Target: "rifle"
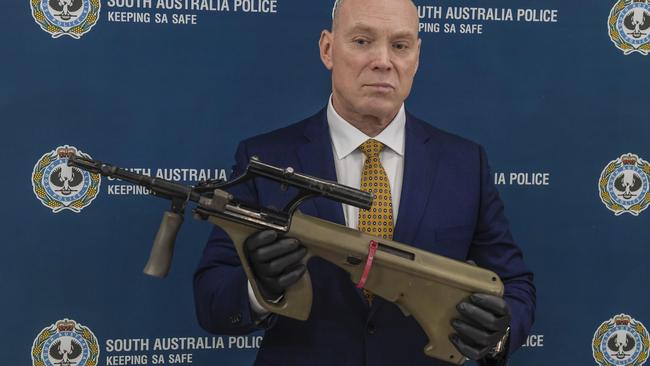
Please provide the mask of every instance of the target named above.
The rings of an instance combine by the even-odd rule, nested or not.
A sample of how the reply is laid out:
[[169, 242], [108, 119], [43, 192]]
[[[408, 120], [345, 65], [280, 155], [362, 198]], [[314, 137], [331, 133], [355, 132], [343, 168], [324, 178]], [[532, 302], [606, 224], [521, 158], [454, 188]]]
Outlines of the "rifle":
[[[309, 198], [323, 197], [364, 209], [370, 209], [373, 198], [372, 194], [332, 182], [296, 172], [290, 167], [283, 169], [265, 163], [253, 156], [244, 174], [229, 182], [211, 180], [199, 183], [196, 187], [183, 185], [162, 179], [138, 174], [98, 161], [77, 156], [69, 156], [68, 165], [106, 176], [144, 186], [154, 195], [171, 200], [171, 209], [163, 214], [162, 222], [156, 235], [144, 272], [150, 276], [165, 277], [170, 269], [176, 235], [183, 221], [184, 212], [189, 202], [197, 204], [193, 210], [195, 219], [206, 220], [222, 228], [232, 240], [257, 300], [268, 311], [295, 319], [307, 320], [312, 306], [312, 289], [309, 272], [286, 291], [283, 298], [277, 303], [266, 301], [261, 295], [251, 268], [245, 255], [244, 242], [251, 234], [264, 229], [272, 229], [301, 241], [308, 251], [302, 262], [306, 265], [311, 257], [318, 256], [348, 272], [354, 283], [399, 306], [406, 316], [413, 315], [428, 337], [430, 342], [424, 347], [424, 354], [453, 364], [463, 364], [466, 359], [453, 345], [447, 337], [454, 332], [450, 320], [460, 317], [455, 306], [476, 291], [503, 297], [504, 286], [497, 274], [474, 265], [440, 256], [408, 245], [370, 235], [348, 227], [303, 214], [297, 210], [300, 203]], [[260, 207], [239, 201], [224, 189], [257, 177], [267, 178], [281, 183], [282, 190], [292, 186], [300, 192], [281, 210]]]

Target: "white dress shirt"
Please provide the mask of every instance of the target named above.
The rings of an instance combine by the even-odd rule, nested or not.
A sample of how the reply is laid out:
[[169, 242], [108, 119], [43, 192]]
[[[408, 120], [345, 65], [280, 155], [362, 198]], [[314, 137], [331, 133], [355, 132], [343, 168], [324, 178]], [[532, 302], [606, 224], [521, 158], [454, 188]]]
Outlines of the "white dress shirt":
[[[365, 156], [358, 148], [362, 143], [372, 138], [382, 143], [385, 147], [380, 154], [380, 160], [389, 179], [393, 206], [393, 226], [397, 220], [403, 177], [405, 142], [405, 128], [406, 118], [404, 104], [400, 109], [396, 116], [380, 134], [374, 137], [369, 137], [341, 117], [335, 110], [330, 96], [327, 111], [327, 117], [332, 145], [333, 155], [338, 183], [359, 189]], [[343, 204], [346, 226], [357, 229], [358, 219], [359, 208]], [[257, 301], [249, 281], [248, 286], [248, 293], [253, 311], [260, 316], [261, 321], [269, 313]]]
[[[334, 108], [330, 97], [327, 113], [328, 122], [334, 155], [334, 159], [338, 183], [359, 189], [365, 156], [358, 148], [363, 143], [371, 138], [382, 143], [385, 147], [380, 154], [380, 160], [389, 179], [393, 206], [393, 219], [395, 224], [398, 213], [403, 176], [404, 160], [405, 130], [406, 116], [403, 104], [396, 116], [380, 134], [374, 137], [369, 137], [341, 117]], [[357, 229], [359, 209], [353, 206], [343, 204], [346, 226]]]

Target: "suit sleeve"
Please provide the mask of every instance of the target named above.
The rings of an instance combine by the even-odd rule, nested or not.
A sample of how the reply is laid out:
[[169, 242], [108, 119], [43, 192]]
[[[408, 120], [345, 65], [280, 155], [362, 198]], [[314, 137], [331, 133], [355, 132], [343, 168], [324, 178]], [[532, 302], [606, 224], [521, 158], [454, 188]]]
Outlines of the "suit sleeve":
[[[247, 334], [268, 327], [275, 317], [269, 316], [259, 325], [249, 302], [247, 279], [235, 248], [230, 238], [221, 228], [214, 226], [203, 252], [201, 259], [193, 278], [195, 308], [198, 321], [201, 327], [210, 333], [237, 335]], [[242, 201], [254, 204], [258, 202], [257, 192], [253, 179], [227, 190]], [[240, 143], [235, 156], [236, 161], [231, 177], [236, 177], [244, 173], [249, 158], [245, 143]]]
[[534, 321], [536, 301], [536, 291], [533, 281], [533, 273], [529, 271], [524, 262], [522, 252], [513, 239], [509, 229], [509, 224], [504, 213], [504, 206], [493, 183], [484, 149], [480, 147], [481, 182], [481, 196], [479, 214], [476, 231], [469, 255], [469, 259], [473, 260], [480, 266], [496, 272], [502, 280], [505, 286], [504, 297], [509, 306], [511, 313], [510, 335], [505, 357], [500, 360], [485, 360], [481, 361], [481, 366], [501, 366], [506, 364], [510, 355], [524, 343]]

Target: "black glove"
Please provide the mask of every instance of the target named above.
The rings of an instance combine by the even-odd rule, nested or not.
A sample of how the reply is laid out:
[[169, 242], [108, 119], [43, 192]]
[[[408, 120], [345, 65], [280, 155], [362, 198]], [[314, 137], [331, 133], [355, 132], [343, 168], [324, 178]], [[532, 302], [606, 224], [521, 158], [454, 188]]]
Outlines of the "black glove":
[[478, 360], [488, 356], [497, 344], [507, 333], [511, 318], [510, 310], [506, 301], [499, 297], [486, 294], [474, 294], [469, 297], [469, 301], [465, 300], [457, 305], [457, 309], [463, 317], [463, 319], [454, 319], [451, 324], [458, 333], [450, 335], [450, 340], [461, 353], [472, 360]]
[[247, 238], [244, 244], [244, 248], [251, 267], [256, 277], [259, 290], [266, 300], [276, 300], [283, 295], [286, 289], [298, 281], [306, 271], [306, 265], [299, 263], [307, 253], [306, 249], [297, 239], [280, 237], [277, 232], [270, 230], [264, 230], [253, 234]]

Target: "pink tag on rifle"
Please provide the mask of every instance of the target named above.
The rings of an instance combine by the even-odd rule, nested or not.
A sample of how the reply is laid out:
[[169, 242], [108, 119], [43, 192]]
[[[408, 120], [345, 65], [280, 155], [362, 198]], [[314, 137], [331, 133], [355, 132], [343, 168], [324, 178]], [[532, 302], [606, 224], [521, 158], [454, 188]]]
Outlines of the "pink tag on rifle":
[[363, 288], [366, 282], [370, 271], [372, 267], [375, 254], [378, 248], [378, 242], [371, 240], [369, 244], [369, 248], [367, 260], [364, 269], [363, 273], [359, 282], [356, 286], [358, 288]]

